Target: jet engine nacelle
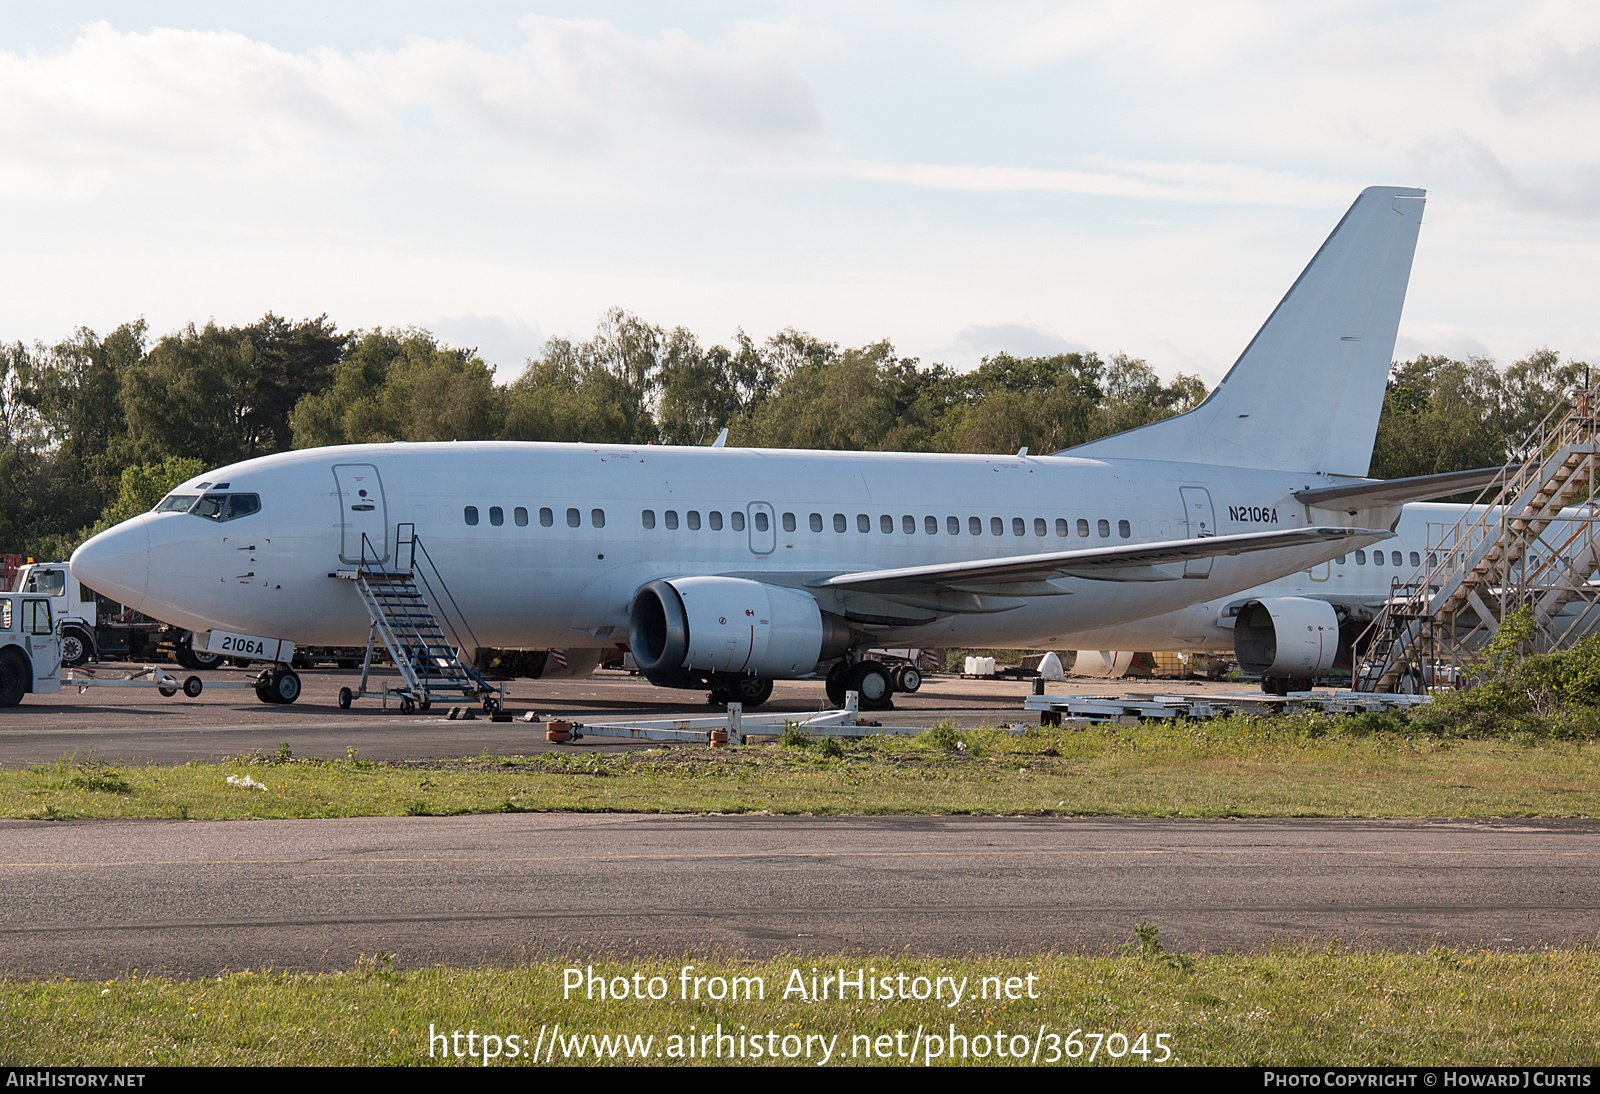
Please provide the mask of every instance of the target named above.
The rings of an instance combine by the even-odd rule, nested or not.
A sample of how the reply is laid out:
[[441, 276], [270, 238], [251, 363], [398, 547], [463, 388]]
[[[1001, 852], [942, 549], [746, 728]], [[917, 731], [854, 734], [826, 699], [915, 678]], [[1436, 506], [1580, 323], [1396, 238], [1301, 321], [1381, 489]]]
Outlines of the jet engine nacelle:
[[1115, 678], [1124, 677], [1134, 667], [1138, 654], [1133, 651], [1105, 651], [1079, 650], [1073, 663], [1072, 674], [1080, 676]]
[[812, 675], [819, 661], [843, 655], [853, 645], [850, 629], [841, 618], [822, 612], [815, 598], [804, 592], [745, 579], [718, 577], [691, 577], [652, 581], [636, 593], [630, 615], [629, 647], [640, 669], [647, 674], [664, 674], [682, 670], [793, 679]]
[[1334, 608], [1326, 601], [1301, 597], [1283, 597], [1249, 601], [1240, 608], [1234, 628], [1235, 658], [1244, 672], [1270, 678], [1313, 678], [1325, 674], [1333, 667], [1339, 646], [1339, 622]]

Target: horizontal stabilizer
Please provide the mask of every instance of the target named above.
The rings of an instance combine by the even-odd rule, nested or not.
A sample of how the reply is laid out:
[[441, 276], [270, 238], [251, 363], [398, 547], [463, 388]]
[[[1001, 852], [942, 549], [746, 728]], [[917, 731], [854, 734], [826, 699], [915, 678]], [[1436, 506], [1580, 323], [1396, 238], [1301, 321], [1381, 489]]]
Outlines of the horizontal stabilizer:
[[1038, 554], [845, 574], [806, 582], [806, 588], [867, 592], [888, 595], [945, 590], [979, 591], [992, 595], [1027, 596], [1058, 594], [1064, 591], [1047, 585], [1052, 579], [1071, 578], [1116, 581], [1164, 580], [1178, 575], [1161, 573], [1156, 567], [1206, 558], [1309, 545], [1328, 544], [1351, 538], [1388, 539], [1393, 533], [1380, 530], [1333, 527], [1305, 528]]
[[1492, 482], [1504, 472], [1509, 476], [1516, 468], [1492, 467], [1304, 490], [1293, 493], [1296, 499], [1315, 508], [1344, 510], [1352, 514], [1363, 508], [1429, 500], [1483, 487]]

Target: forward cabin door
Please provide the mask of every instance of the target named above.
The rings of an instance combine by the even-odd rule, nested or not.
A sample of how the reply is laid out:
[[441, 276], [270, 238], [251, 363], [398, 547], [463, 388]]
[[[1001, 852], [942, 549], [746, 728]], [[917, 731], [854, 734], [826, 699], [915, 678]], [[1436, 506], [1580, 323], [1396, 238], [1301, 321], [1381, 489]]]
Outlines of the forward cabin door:
[[[1183, 503], [1184, 517], [1181, 527], [1183, 538], [1198, 538], [1216, 535], [1216, 524], [1213, 504], [1208, 490], [1200, 487], [1181, 487], [1180, 491]], [[1186, 563], [1183, 576], [1187, 578], [1205, 579], [1210, 576], [1213, 559], [1195, 559]]]
[[388, 562], [390, 555], [387, 514], [382, 486], [376, 467], [369, 464], [342, 464], [334, 466], [333, 471], [338, 489], [341, 518], [341, 540], [340, 561], [353, 565], [363, 562], [363, 534], [366, 539], [365, 560], [368, 564]]

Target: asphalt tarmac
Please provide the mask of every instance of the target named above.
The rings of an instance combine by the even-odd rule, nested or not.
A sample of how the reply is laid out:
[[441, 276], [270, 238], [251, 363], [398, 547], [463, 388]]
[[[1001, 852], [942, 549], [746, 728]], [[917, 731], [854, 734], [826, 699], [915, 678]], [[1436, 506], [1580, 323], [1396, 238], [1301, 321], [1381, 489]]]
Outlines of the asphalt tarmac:
[[999, 954], [1056, 950], [1104, 951], [1129, 941], [1136, 922], [1156, 923], [1167, 948], [1196, 953], [1338, 938], [1345, 947], [1408, 950], [1443, 942], [1511, 949], [1597, 941], [1600, 931], [1600, 822], [1495, 823], [997, 818], [812, 818], [525, 814], [323, 821], [0, 823], [0, 976], [113, 977], [130, 973], [202, 976], [243, 969], [338, 970], [389, 952], [400, 965], [685, 954]]
[[[532, 961], [557, 956], [912, 952], [929, 955], [1116, 948], [1142, 919], [1159, 925], [1166, 946], [1193, 952], [1334, 939], [1357, 948], [1414, 949], [1440, 942], [1512, 948], [1600, 941], [1600, 821], [1412, 822], [909, 817], [813, 818], [529, 814], [441, 818], [368, 818], [318, 821], [0, 823], [0, 976], [111, 976], [138, 969], [193, 977], [240, 969], [342, 970], [382, 952], [405, 964]], [[578, 745], [548, 746], [538, 724], [446, 721], [439, 709], [407, 716], [369, 700], [342, 712], [334, 697], [354, 676], [330, 670], [305, 672], [305, 696], [291, 707], [261, 704], [250, 690], [207, 689], [197, 700], [113, 689], [35, 698], [0, 714], [0, 764], [15, 765], [92, 752], [123, 763], [211, 760], [289, 745], [295, 754], [393, 759], [641, 747], [593, 736]], [[507, 709], [591, 720], [709, 711], [698, 692], [664, 692], [625, 674], [602, 673], [583, 681], [520, 681], [508, 687]], [[1028, 683], [936, 677], [877, 718], [890, 725], [1021, 723]], [[1087, 692], [1241, 690], [1241, 685], [1080, 680], [1054, 689]], [[766, 710], [803, 711], [822, 706], [819, 683], [780, 684]], [[206, 680], [247, 679], [247, 673], [217, 672]]]
[[[359, 673], [315, 669], [302, 673], [303, 695], [294, 705], [262, 704], [250, 688], [225, 689], [215, 684], [248, 682], [254, 674], [240, 669], [199, 673], [208, 686], [197, 699], [162, 697], [153, 689], [96, 688], [81, 694], [73, 686], [54, 696], [27, 696], [20, 707], [0, 710], [0, 766], [50, 762], [66, 755], [95, 753], [115, 762], [170, 764], [271, 752], [286, 742], [296, 756], [343, 757], [351, 747], [368, 760], [430, 759], [481, 754], [526, 755], [548, 750], [542, 726], [520, 722], [448, 721], [442, 704], [407, 716], [375, 699], [359, 700], [347, 711], [336, 706], [339, 688], [358, 685]], [[580, 721], [713, 714], [703, 690], [664, 690], [627, 673], [602, 671], [585, 680], [513, 681], [506, 685], [506, 710], [517, 717], [530, 710]], [[896, 695], [894, 710], [867, 715], [886, 724], [929, 726], [951, 717], [963, 726], [1038, 721], [1021, 706], [1032, 682], [1015, 680], [965, 680], [957, 676], [930, 677], [917, 693]], [[1152, 682], [1080, 680], [1050, 686], [1055, 690], [1122, 696], [1127, 690], [1246, 690], [1248, 685], [1169, 681]], [[761, 713], [812, 711], [828, 706], [820, 681], [779, 682]], [[623, 749], [641, 746], [596, 736], [562, 749]], [[106, 664], [105, 675], [127, 675], [129, 668]], [[379, 679], [398, 682], [392, 671]], [[171, 667], [180, 678], [191, 674]]]

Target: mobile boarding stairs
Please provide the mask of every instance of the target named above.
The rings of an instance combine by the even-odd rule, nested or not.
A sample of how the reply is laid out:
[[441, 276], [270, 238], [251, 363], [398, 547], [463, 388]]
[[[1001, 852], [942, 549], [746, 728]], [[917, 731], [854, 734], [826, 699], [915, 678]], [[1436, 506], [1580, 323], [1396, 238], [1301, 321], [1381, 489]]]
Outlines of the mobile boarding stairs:
[[1511, 617], [1521, 612], [1527, 625], [1524, 653], [1560, 650], [1600, 629], [1600, 412], [1600, 390], [1587, 386], [1556, 406], [1513, 454], [1513, 459], [1453, 526], [1429, 524], [1426, 562], [1408, 581], [1394, 580], [1390, 597], [1357, 645], [1367, 651], [1355, 674], [1358, 691], [1413, 691], [1473, 677], [1481, 651]]
[[[372, 620], [358, 689], [341, 688], [338, 705], [347, 710], [355, 698], [377, 697], [387, 706], [391, 698], [397, 699], [402, 714], [427, 709], [435, 702], [480, 703], [491, 713], [503, 706], [503, 689], [492, 686], [478, 670], [462, 661], [461, 651], [478, 649], [478, 642], [412, 524], [397, 525], [394, 555], [388, 565], [364, 532], [361, 538], [361, 560], [356, 568], [337, 570], [334, 576], [353, 581]], [[371, 661], [380, 640], [401, 675], [401, 686], [371, 686]]]

